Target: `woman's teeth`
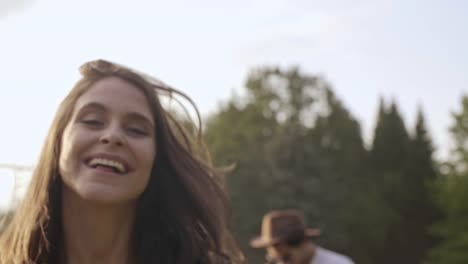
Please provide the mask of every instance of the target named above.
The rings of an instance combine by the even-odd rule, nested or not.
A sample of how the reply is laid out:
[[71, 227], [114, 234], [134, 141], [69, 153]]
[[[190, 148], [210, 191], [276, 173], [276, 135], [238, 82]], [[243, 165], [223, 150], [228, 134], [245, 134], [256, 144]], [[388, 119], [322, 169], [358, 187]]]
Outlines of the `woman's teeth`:
[[125, 171], [125, 166], [121, 163], [117, 161], [107, 159], [99, 158], [94, 158], [89, 161], [88, 165], [94, 168], [95, 168], [100, 165], [101, 165], [114, 168], [117, 172], [122, 173], [126, 172]]

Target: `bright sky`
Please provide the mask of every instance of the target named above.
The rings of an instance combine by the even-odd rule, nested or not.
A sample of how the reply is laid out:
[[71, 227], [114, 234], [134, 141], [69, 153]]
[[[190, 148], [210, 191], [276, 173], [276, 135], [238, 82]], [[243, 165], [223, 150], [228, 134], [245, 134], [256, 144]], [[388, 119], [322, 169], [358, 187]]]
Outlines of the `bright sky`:
[[[191, 1], [187, 0], [157, 1], [82, 0], [78, 1], [40, 0], [0, 0], [0, 163], [34, 164], [57, 106], [78, 77], [77, 67], [89, 59], [104, 58], [128, 65], [151, 74], [184, 91], [193, 97], [204, 114], [214, 111], [220, 102], [228, 98], [234, 90], [240, 91], [247, 72], [254, 67], [265, 65], [300, 66], [304, 72], [323, 74], [347, 106], [360, 121], [367, 139], [372, 135], [379, 95], [396, 100], [408, 126], [412, 128], [418, 104], [423, 107], [439, 156], [444, 154], [449, 147], [447, 128], [451, 123], [450, 112], [457, 109], [462, 94], [468, 92], [468, 30], [468, 2], [461, 0], [283, 0]], [[5, 206], [11, 199], [11, 191], [13, 184], [11, 171], [0, 169], [0, 206]]]

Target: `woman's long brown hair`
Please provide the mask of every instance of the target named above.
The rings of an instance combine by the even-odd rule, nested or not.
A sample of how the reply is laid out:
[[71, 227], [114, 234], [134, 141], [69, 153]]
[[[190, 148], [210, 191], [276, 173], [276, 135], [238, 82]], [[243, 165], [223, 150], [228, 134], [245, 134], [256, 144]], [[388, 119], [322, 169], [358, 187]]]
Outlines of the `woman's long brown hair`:
[[29, 187], [11, 222], [0, 237], [0, 264], [16, 263], [39, 264], [45, 263], [50, 264], [58, 263], [63, 238], [61, 216], [61, 197], [62, 183], [58, 168], [62, 134], [71, 117], [74, 106], [79, 97], [89, 89], [98, 80], [111, 76], [116, 76], [130, 82], [139, 88], [148, 100], [153, 115], [156, 128], [156, 156], [148, 185], [139, 199], [132, 244], [137, 263], [214, 263], [242, 263], [242, 255], [231, 236], [228, 227], [229, 212], [228, 199], [220, 174], [211, 166], [209, 156], [201, 140], [201, 122], [192, 127], [199, 127], [194, 136], [186, 119], [182, 121], [163, 108], [158, 95], [181, 96], [189, 101], [195, 109], [199, 120], [198, 110], [189, 97], [157, 80], [126, 67], [106, 61], [98, 60], [83, 65], [80, 69], [83, 76], [77, 83], [60, 105], [49, 131], [43, 147]]

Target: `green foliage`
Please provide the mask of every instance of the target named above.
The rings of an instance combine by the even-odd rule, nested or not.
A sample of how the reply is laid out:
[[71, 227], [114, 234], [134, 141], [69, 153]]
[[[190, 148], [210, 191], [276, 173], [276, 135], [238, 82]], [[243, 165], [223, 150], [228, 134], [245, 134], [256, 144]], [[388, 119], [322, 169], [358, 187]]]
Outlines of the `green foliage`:
[[[325, 188], [321, 188], [320, 197], [327, 198], [321, 203], [321, 207], [330, 208], [315, 221], [324, 223], [322, 225], [332, 232], [322, 240], [323, 243], [344, 252], [351, 253], [349, 249], [356, 242], [356, 238], [353, 233], [358, 232], [364, 232], [369, 228], [362, 226], [358, 221], [352, 222], [356, 215], [353, 206], [359, 207], [361, 200], [360, 194], [363, 189], [362, 183], [364, 179], [365, 163], [366, 151], [364, 147], [359, 124], [328, 87], [326, 91], [326, 104], [328, 111], [326, 115], [319, 116], [313, 129], [309, 132], [308, 141], [312, 144], [317, 147], [319, 155], [316, 159], [322, 160], [326, 166], [321, 168]], [[365, 202], [360, 209], [365, 209], [363, 208], [370, 203]]]
[[431, 226], [442, 218], [442, 213], [436, 205], [435, 192], [435, 185], [439, 175], [433, 160], [433, 147], [426, 128], [424, 117], [421, 110], [419, 110], [415, 127], [410, 144], [410, 157], [406, 172], [407, 178], [406, 183], [410, 192], [409, 199], [406, 203], [406, 209], [402, 212], [405, 219], [405, 224], [407, 235], [411, 240], [411, 244], [406, 248], [408, 259], [408, 263], [422, 263], [426, 257], [428, 250], [437, 245], [439, 241], [438, 236], [429, 232]]
[[409, 135], [395, 102], [387, 107], [382, 100], [371, 151], [365, 150], [359, 123], [346, 108], [323, 78], [302, 73], [298, 68], [283, 70], [276, 68], [263, 68], [251, 72], [246, 81], [246, 93], [244, 97], [234, 96], [208, 119], [204, 135], [216, 164], [221, 166], [235, 164], [235, 169], [225, 176], [232, 201], [233, 213], [233, 231], [251, 263], [262, 263], [265, 252], [261, 250], [254, 250], [249, 247], [249, 240], [260, 233], [261, 217], [270, 209], [297, 208], [305, 212], [309, 225], [322, 228], [322, 235], [317, 242], [324, 246], [351, 256], [356, 263], [365, 264], [380, 263], [420, 263], [428, 248], [437, 242], [427, 231], [427, 227], [433, 223], [438, 216], [430, 196], [431, 187], [438, 176], [431, 156], [433, 151], [421, 112], [414, 132]]
[[468, 225], [468, 124], [468, 96], [463, 96], [461, 104], [461, 110], [457, 113], [453, 113], [454, 123], [450, 130], [455, 144], [452, 154], [452, 159], [446, 165], [446, 174], [439, 184], [440, 189], [439, 204], [444, 213], [444, 219], [435, 225], [433, 229], [434, 233], [443, 239], [441, 243], [430, 252], [428, 263], [435, 264], [455, 264], [468, 263]]
[[249, 240], [259, 233], [261, 218], [268, 210], [293, 207], [303, 210], [311, 225], [322, 228], [323, 235], [319, 241], [324, 245], [343, 251], [349, 248], [351, 241], [346, 232], [351, 228], [346, 224], [346, 218], [356, 214], [346, 210], [350, 193], [350, 186], [359, 186], [359, 180], [353, 177], [359, 177], [366, 152], [363, 146], [359, 124], [344, 107], [323, 79], [303, 74], [296, 68], [284, 71], [276, 68], [267, 68], [253, 71], [246, 81], [247, 94], [245, 98], [234, 97], [207, 121], [205, 138], [209, 145], [216, 163], [224, 165], [236, 162], [236, 169], [226, 176], [233, 205], [234, 217], [233, 227], [241, 244], [253, 263], [260, 263], [265, 252], [251, 250], [248, 246]]
[[437, 238], [429, 234], [429, 227], [440, 218], [440, 212], [436, 207], [430, 193], [431, 189], [437, 178], [437, 173], [432, 156], [433, 152], [432, 144], [426, 129], [423, 115], [421, 109], [418, 113], [417, 123], [413, 132], [410, 136], [406, 129], [402, 118], [399, 113], [397, 105], [393, 102], [388, 108], [381, 99], [374, 139], [369, 159], [372, 176], [369, 180], [377, 191], [381, 201], [380, 207], [384, 208], [381, 213], [388, 216], [379, 225], [384, 234], [381, 240], [374, 240], [375, 250], [374, 262], [385, 263], [422, 263], [428, 250], [437, 243]]

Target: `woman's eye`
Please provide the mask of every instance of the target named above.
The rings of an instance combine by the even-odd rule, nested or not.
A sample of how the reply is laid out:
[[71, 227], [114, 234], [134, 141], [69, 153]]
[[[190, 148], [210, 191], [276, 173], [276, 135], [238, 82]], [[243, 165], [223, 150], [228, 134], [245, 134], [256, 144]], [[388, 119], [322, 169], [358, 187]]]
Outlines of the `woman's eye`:
[[103, 122], [99, 120], [95, 119], [84, 119], [86, 120], [82, 120], [82, 124], [83, 123], [89, 126], [97, 127], [103, 125]]
[[128, 127], [128, 131], [133, 134], [143, 136], [149, 134], [143, 129], [134, 127], [130, 127], [129, 129]]

